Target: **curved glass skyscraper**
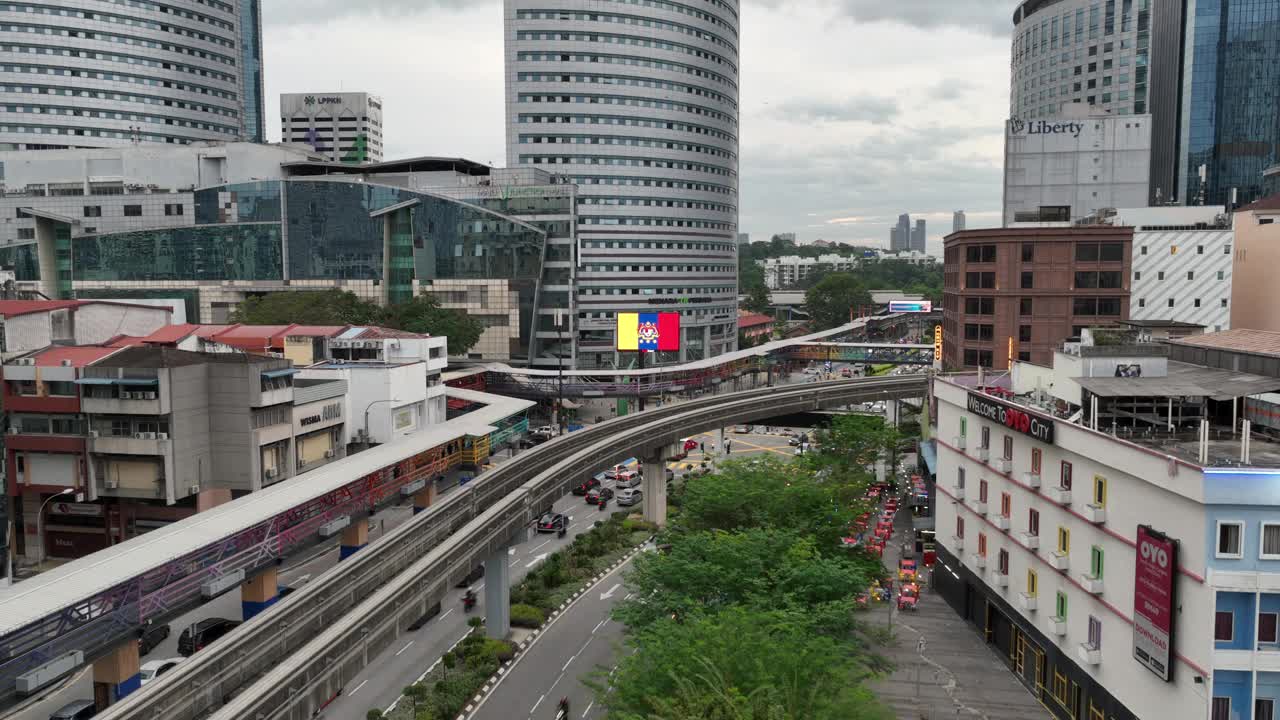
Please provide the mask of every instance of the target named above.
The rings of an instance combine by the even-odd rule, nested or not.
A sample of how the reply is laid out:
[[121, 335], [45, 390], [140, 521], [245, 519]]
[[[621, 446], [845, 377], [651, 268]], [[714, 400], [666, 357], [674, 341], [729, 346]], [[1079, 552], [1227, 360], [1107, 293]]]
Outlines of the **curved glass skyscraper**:
[[261, 26], [258, 0], [129, 0], [43, 0], [0, 3], [0, 149], [50, 149], [117, 146], [134, 142], [185, 143], [197, 140], [263, 140]]
[[738, 0], [505, 0], [508, 164], [540, 167], [578, 184], [577, 254], [567, 287], [546, 290], [566, 290], [575, 319], [578, 367], [630, 367], [638, 361], [635, 353], [615, 353], [615, 325], [618, 312], [681, 312], [681, 351], [657, 353], [645, 362], [670, 363], [700, 359], [736, 349], [738, 174]]

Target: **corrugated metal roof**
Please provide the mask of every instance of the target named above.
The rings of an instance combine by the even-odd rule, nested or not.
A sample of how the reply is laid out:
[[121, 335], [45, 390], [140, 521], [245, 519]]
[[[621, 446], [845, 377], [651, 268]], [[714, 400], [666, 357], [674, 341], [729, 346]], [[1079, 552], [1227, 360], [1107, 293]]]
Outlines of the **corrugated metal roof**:
[[80, 367], [100, 360], [120, 351], [120, 347], [88, 346], [54, 346], [35, 354], [36, 366], [61, 366], [64, 360], [69, 360], [74, 367]]
[[1233, 329], [1224, 331], [1191, 336], [1170, 340], [1170, 344], [1240, 352], [1280, 357], [1280, 332], [1248, 329]]
[[1167, 377], [1122, 378], [1118, 377], [1072, 378], [1082, 387], [1093, 394], [1102, 397], [1208, 397], [1215, 400], [1225, 400], [1235, 397], [1247, 396], [1280, 390], [1280, 378], [1267, 377], [1173, 361], [1169, 361]]
[[7, 317], [13, 317], [40, 312], [48, 312], [54, 310], [79, 306], [82, 301], [70, 300], [0, 300], [0, 316]]

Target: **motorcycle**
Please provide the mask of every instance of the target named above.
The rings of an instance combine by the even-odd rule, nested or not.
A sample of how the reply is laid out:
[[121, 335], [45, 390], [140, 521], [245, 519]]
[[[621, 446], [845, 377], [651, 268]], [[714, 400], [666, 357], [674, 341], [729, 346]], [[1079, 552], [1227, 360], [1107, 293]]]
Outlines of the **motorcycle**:
[[558, 704], [557, 715], [557, 720], [566, 719], [570, 717], [569, 702], [568, 697], [563, 697]]
[[468, 590], [463, 597], [464, 612], [469, 612], [476, 606], [477, 600], [476, 594], [472, 591]]

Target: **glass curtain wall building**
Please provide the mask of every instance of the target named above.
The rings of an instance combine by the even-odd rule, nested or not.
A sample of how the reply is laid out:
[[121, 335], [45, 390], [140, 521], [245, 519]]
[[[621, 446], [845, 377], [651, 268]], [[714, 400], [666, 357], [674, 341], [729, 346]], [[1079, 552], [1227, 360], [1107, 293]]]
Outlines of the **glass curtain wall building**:
[[1280, 0], [1188, 0], [1184, 56], [1181, 159], [1179, 165], [1179, 184], [1188, 204], [1223, 205], [1231, 202], [1233, 189], [1238, 191], [1237, 204], [1250, 202], [1264, 195], [1264, 172], [1280, 160]]
[[183, 7], [153, 2], [87, 2], [81, 0], [0, 3], [0, 102], [9, 107], [0, 125], [0, 149], [94, 148], [127, 145], [134, 142], [187, 143], [196, 140], [264, 140], [260, 0], [207, 0], [178, 3]]
[[647, 362], [672, 363], [712, 356], [736, 349], [738, 173], [738, 4], [737, 0], [506, 0], [504, 9], [507, 65], [507, 146], [509, 167], [534, 167], [564, 176], [577, 185], [578, 260], [573, 285], [578, 367], [631, 367], [638, 354], [614, 352], [617, 313], [680, 311], [682, 327], [681, 351], [654, 354]]

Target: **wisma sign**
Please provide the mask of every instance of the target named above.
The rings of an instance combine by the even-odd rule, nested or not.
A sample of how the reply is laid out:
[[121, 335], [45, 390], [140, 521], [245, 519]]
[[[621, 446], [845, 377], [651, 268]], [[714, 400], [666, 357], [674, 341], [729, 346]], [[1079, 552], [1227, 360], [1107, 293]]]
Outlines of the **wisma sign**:
[[995, 400], [985, 395], [969, 392], [967, 408], [970, 412], [993, 421], [1010, 429], [1051, 445], [1054, 440], [1054, 421], [1043, 419], [1019, 408]]

